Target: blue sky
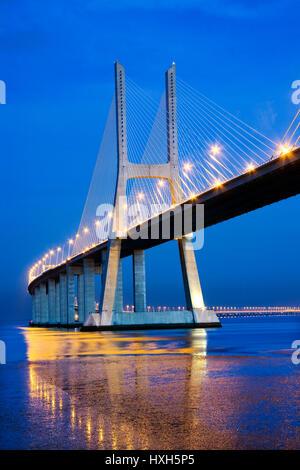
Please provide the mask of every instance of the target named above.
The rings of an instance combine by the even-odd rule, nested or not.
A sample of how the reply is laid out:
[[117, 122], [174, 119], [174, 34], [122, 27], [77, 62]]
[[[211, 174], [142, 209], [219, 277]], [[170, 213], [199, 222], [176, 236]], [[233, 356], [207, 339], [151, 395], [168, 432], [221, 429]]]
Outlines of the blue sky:
[[[174, 59], [180, 77], [240, 118], [272, 138], [278, 139], [284, 132], [297, 109], [291, 102], [291, 83], [300, 77], [300, 69], [296, 65], [299, 54], [297, 1], [187, 1], [157, 2], [117, 1], [113, 2], [80, 0], [69, 2], [55, 0], [51, 2], [2, 0], [0, 4], [0, 78], [7, 84], [7, 105], [0, 105], [0, 136], [2, 207], [1, 242], [2, 250], [0, 278], [1, 316], [8, 318], [30, 318], [30, 302], [26, 292], [26, 272], [31, 263], [48, 248], [64, 240], [77, 230], [94, 166], [113, 91], [113, 64], [116, 59], [124, 64], [131, 77], [156, 98], [160, 97], [165, 71]], [[300, 304], [297, 243], [300, 231], [298, 196], [206, 230], [204, 248], [196, 255], [206, 303], [210, 305], [225, 305]], [[184, 300], [176, 242], [147, 252], [148, 302], [156, 304], [183, 304]], [[130, 280], [125, 282], [125, 301], [129, 301]], [[125, 262], [128, 280], [131, 275], [130, 261]]]

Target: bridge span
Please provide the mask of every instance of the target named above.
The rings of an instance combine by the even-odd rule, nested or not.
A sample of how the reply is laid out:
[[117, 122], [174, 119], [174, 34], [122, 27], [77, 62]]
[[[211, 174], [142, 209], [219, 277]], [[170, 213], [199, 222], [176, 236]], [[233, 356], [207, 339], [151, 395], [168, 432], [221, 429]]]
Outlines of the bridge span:
[[[30, 278], [28, 289], [33, 301], [33, 315], [31, 324], [35, 326], [65, 326], [84, 325], [84, 329], [91, 329], [171, 327], [215, 327], [221, 325], [215, 312], [206, 308], [203, 299], [193, 247], [189, 237], [191, 233], [298, 194], [300, 190], [300, 148], [289, 149], [259, 166], [253, 167], [235, 177], [226, 180], [204, 191], [195, 192], [189, 197], [184, 197], [179, 172], [178, 159], [175, 64], [166, 72], [166, 99], [168, 114], [168, 156], [167, 163], [163, 165], [134, 165], [127, 159], [125, 80], [125, 73], [122, 65], [115, 63], [116, 112], [118, 151], [118, 177], [115, 192], [115, 210], [114, 217], [117, 218], [119, 202], [126, 192], [127, 181], [131, 178], [160, 178], [169, 182], [172, 199], [172, 205], [166, 210], [132, 227], [122, 237], [110, 237], [71, 256], [54, 266], [49, 266], [42, 272]], [[159, 312], [147, 312], [146, 302], [145, 250], [174, 239], [178, 240], [187, 310]], [[122, 270], [122, 258], [133, 255], [134, 301], [135, 312], [123, 312]], [[186, 209], [191, 214], [192, 226], [187, 229], [182, 224], [182, 232], [179, 238], [174, 228], [176, 214], [184, 219]], [[95, 274], [101, 275], [101, 284], [100, 313], [95, 312]], [[162, 237], [163, 223], [167, 220], [170, 225], [170, 233], [168, 238]], [[202, 204], [204, 208], [204, 219], [197, 217], [197, 209]], [[75, 296], [78, 301], [78, 311], [74, 309]], [[154, 230], [156, 237], [151, 236]]]

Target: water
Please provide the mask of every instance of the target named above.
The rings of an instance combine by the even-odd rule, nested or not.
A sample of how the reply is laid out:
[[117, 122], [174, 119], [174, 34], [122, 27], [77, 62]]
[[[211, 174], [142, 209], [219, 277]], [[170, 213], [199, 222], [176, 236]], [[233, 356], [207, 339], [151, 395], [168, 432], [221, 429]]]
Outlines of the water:
[[0, 365], [0, 449], [300, 449], [299, 390], [300, 365], [293, 365], [291, 358], [293, 341], [300, 338], [300, 317], [274, 317], [222, 320], [223, 328], [210, 330], [166, 330], [94, 333], [1, 326], [0, 337], [7, 344], [7, 365]]

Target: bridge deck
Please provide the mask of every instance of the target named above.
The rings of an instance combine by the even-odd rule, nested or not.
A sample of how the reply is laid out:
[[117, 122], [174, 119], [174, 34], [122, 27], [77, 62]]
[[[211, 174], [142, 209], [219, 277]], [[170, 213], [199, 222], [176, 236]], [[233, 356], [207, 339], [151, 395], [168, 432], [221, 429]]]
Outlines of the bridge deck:
[[[222, 186], [211, 189], [192, 199], [186, 201], [180, 205], [189, 203], [194, 207], [198, 204], [204, 204], [205, 211], [204, 226], [208, 227], [243, 214], [286, 198], [296, 195], [300, 192], [300, 147], [289, 154], [273, 160], [259, 167], [254, 171], [246, 173], [226, 182]], [[134, 249], [147, 249], [168, 241], [164, 239], [155, 240], [148, 238], [147, 240], [143, 239], [133, 240], [129, 238], [122, 240], [122, 258], [131, 255]], [[72, 264], [81, 263], [84, 257], [92, 256], [100, 261], [100, 251], [107, 247], [107, 241], [73, 258], [68, 262]], [[28, 286], [29, 291], [42, 280], [56, 276], [66, 268], [64, 264], [43, 273]], [[140, 231], [149, 230], [150, 221], [145, 221], [140, 227]], [[165, 213], [172, 223], [174, 218], [172, 208]], [[194, 231], [202, 227], [197, 227], [194, 216]], [[158, 223], [161, 227], [161, 218]]]

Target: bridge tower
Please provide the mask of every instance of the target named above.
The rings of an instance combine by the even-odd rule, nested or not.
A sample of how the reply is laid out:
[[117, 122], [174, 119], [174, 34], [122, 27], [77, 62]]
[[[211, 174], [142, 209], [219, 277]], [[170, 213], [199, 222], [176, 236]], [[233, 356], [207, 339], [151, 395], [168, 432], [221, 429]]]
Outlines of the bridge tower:
[[[118, 168], [117, 180], [114, 203], [114, 221], [111, 235], [109, 241], [104, 264], [99, 323], [104, 326], [126, 322], [123, 312], [122, 273], [121, 253], [122, 237], [127, 235], [124, 230], [124, 212], [123, 207], [126, 200], [126, 189], [127, 181], [132, 178], [159, 178], [169, 181], [172, 201], [175, 205], [182, 201], [182, 190], [180, 182], [178, 163], [177, 121], [176, 82], [175, 63], [166, 73], [166, 90], [168, 153], [165, 164], [137, 164], [128, 161], [127, 146], [126, 99], [125, 71], [123, 66], [115, 62], [115, 87], [116, 109]], [[184, 237], [178, 241], [187, 307], [189, 315], [178, 312], [164, 312], [165, 318], [161, 318], [163, 323], [189, 323], [218, 324], [219, 321], [214, 312], [206, 310], [203, 299], [193, 247], [191, 242], [188, 238]], [[130, 316], [132, 321], [142, 324], [152, 323], [154, 314], [147, 313], [146, 301], [145, 250], [137, 249], [133, 253], [134, 302], [135, 308], [135, 314]]]

